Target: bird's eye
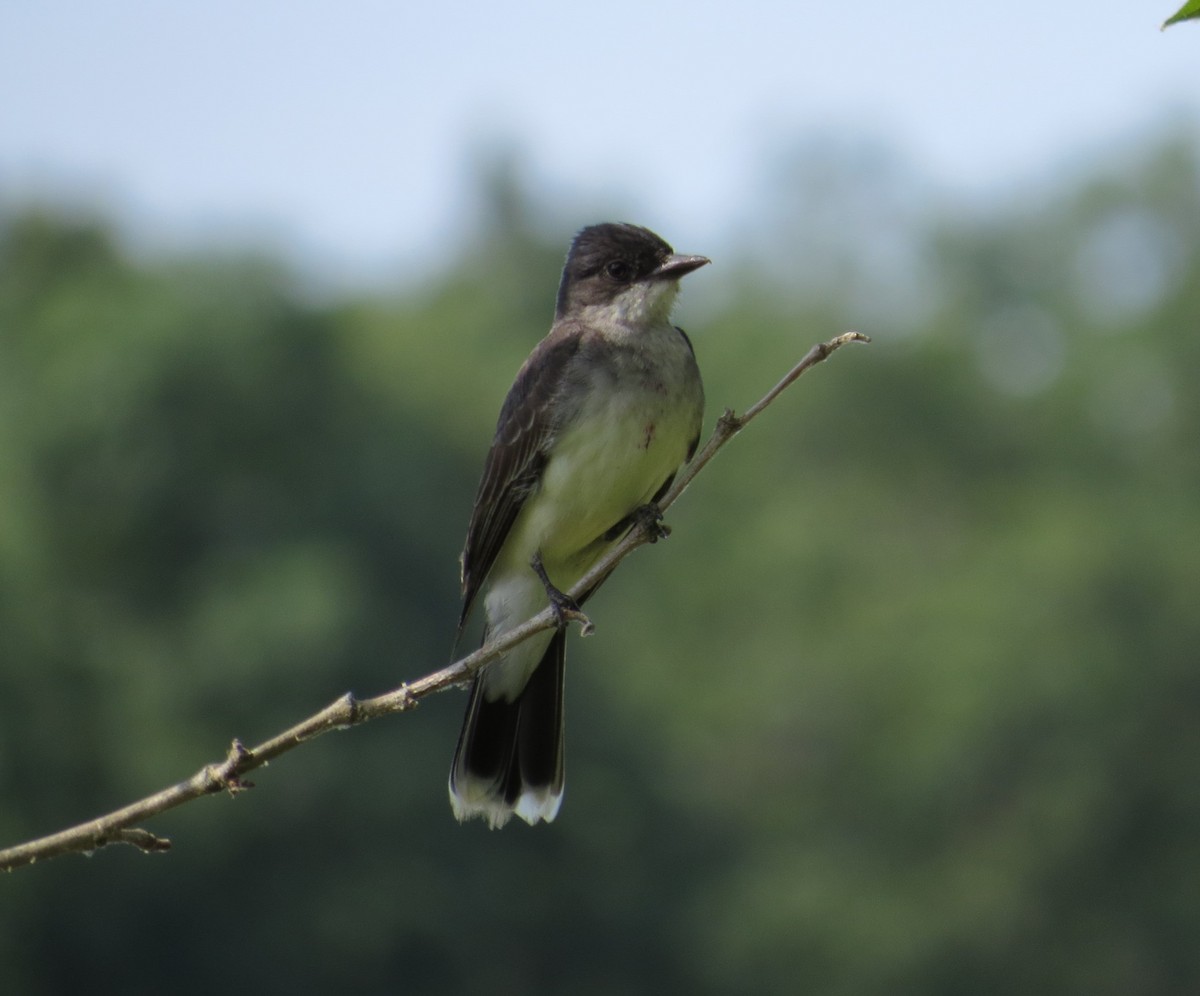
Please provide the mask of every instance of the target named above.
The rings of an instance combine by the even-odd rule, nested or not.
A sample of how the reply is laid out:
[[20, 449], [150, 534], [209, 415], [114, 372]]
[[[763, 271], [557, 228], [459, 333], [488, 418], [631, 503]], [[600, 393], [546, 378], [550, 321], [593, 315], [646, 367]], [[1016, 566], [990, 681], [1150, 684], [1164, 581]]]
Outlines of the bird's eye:
[[626, 282], [632, 277], [632, 269], [629, 263], [622, 260], [612, 260], [605, 267], [605, 271], [609, 278], [618, 282]]

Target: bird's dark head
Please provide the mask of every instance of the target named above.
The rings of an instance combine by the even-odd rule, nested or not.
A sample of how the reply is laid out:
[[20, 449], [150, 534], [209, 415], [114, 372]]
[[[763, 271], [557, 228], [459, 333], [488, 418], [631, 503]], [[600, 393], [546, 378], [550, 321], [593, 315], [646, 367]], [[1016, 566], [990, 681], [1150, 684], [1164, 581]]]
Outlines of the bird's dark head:
[[648, 229], [625, 223], [604, 223], [583, 228], [572, 242], [564, 268], [557, 298], [556, 318], [584, 317], [591, 311], [593, 319], [632, 325], [668, 318], [677, 291], [680, 278], [710, 261], [706, 257], [676, 254], [668, 243]]

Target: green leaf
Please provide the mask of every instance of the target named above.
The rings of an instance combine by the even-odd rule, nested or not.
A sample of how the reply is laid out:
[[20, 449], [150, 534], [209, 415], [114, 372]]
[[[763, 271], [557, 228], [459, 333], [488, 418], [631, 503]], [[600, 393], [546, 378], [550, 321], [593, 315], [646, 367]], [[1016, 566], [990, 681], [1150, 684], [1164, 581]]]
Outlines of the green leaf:
[[1200, 0], [1190, 0], [1174, 14], [1163, 23], [1162, 29], [1179, 22], [1192, 19], [1200, 18]]

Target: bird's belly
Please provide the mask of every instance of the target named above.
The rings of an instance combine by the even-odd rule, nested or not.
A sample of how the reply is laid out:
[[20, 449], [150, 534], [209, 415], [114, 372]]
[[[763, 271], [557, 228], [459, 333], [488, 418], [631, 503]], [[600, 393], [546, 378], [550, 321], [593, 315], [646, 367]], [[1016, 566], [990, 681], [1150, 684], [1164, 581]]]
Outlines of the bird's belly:
[[[525, 504], [503, 548], [485, 600], [490, 633], [503, 632], [546, 607], [546, 595], [529, 562], [537, 552], [552, 582], [563, 591], [573, 586], [601, 556], [607, 546], [604, 534], [638, 507], [650, 501], [663, 482], [683, 463], [698, 429], [699, 405], [673, 403], [658, 394], [642, 399], [618, 395], [593, 407], [557, 440], [538, 489]], [[537, 635], [514, 649], [487, 671], [488, 695], [516, 698], [546, 649], [550, 633]]]
[[546, 467], [537, 493], [529, 500], [516, 526], [528, 540], [515, 546], [538, 549], [552, 578], [561, 585], [571, 585], [603, 551], [602, 536], [639, 506], [651, 500], [658, 488], [683, 462], [697, 430], [695, 409], [661, 393], [645, 392], [599, 396], [555, 443], [553, 455]]

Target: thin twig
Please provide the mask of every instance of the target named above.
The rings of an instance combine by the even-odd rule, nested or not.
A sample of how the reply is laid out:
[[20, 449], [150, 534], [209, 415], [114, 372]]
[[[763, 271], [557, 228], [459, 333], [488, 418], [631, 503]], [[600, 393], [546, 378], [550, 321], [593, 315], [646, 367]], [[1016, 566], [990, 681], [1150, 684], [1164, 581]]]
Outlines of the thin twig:
[[[203, 796], [223, 792], [236, 793], [252, 787], [245, 775], [309, 740], [334, 730], [348, 728], [384, 716], [411, 710], [422, 698], [460, 683], [522, 641], [557, 624], [554, 612], [548, 608], [453, 664], [374, 698], [358, 699], [349, 692], [297, 724], [251, 749], [234, 739], [223, 761], [206, 765], [189, 778], [116, 811], [59, 832], [0, 851], [0, 871], [7, 871], [66, 853], [89, 853], [114, 843], [129, 844], [149, 854], [169, 850], [172, 842], [137, 826], [145, 820]], [[813, 347], [773, 389], [739, 417], [727, 408], [718, 420], [714, 433], [683, 470], [658, 504], [663, 511], [669, 508], [722, 446], [750, 422], [802, 374], [848, 342], [870, 342], [869, 338], [857, 332], [848, 332]], [[602, 584], [624, 558], [636, 548], [659, 538], [664, 527], [642, 519], [567, 593], [576, 598]], [[584, 633], [591, 632], [591, 623], [580, 614]]]

